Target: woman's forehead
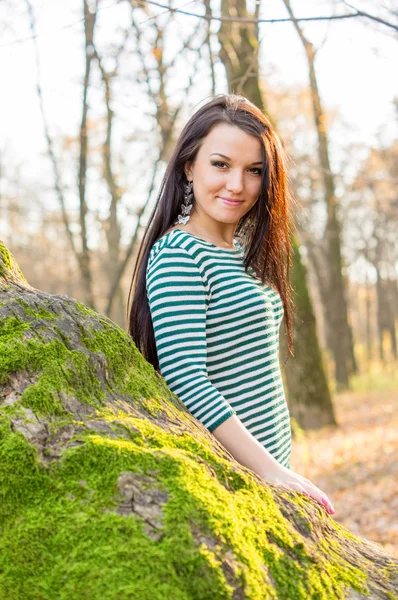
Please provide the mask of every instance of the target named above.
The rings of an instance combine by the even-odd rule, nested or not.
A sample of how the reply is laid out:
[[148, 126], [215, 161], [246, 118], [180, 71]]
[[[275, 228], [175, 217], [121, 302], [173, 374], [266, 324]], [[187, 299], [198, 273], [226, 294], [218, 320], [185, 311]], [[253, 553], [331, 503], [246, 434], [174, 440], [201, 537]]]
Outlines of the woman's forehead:
[[242, 158], [243, 152], [245, 159], [251, 162], [261, 161], [261, 143], [259, 139], [247, 133], [241, 128], [222, 123], [215, 126], [204, 139], [199, 150], [202, 155], [209, 155], [213, 153], [221, 154], [225, 157], [229, 157], [230, 161]]

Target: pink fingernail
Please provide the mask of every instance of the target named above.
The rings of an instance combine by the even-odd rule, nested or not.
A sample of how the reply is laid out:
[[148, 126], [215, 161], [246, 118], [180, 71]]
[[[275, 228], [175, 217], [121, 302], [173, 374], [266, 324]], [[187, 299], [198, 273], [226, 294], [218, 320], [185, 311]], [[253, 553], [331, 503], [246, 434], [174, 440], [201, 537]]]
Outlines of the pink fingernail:
[[328, 505], [328, 503], [323, 497], [321, 501], [324, 505]]

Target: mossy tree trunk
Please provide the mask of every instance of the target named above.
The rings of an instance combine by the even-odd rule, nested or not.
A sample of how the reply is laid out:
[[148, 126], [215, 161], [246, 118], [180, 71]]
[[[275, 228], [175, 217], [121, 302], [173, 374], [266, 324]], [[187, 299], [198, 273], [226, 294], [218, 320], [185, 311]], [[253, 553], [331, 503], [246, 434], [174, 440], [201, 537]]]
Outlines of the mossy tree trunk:
[[[302, 262], [298, 246], [295, 240], [293, 246], [292, 281], [296, 313], [294, 337], [295, 356], [301, 358], [292, 362], [285, 370], [290, 414], [303, 429], [314, 429], [328, 425], [336, 425], [333, 405], [323, 362], [323, 358], [317, 335], [315, 316], [308, 292], [306, 270]], [[281, 350], [286, 353], [286, 340], [282, 338]], [[295, 390], [292, 395], [289, 390]]]
[[146, 362], [126, 333], [111, 321], [66, 296], [52, 296], [29, 287], [7, 250], [0, 244], [0, 516], [1, 522], [0, 583], [1, 597], [16, 600], [104, 600], [149, 600], [288, 599], [395, 598], [398, 561], [386, 553], [381, 546], [353, 535], [338, 523], [316, 502], [282, 485], [268, 484], [236, 462], [167, 387], [163, 378]]
[[[314, 313], [308, 289], [305, 271], [298, 248], [298, 243], [294, 239], [294, 254], [292, 268], [292, 282], [298, 290], [295, 294], [295, 304], [296, 316], [295, 321], [294, 358], [287, 361], [284, 371], [290, 412], [302, 428], [319, 428], [327, 424], [335, 424], [333, 406], [326, 373], [319, 346]], [[258, 54], [259, 49], [258, 24], [223, 21], [218, 32], [218, 37], [221, 47], [219, 54], [226, 71], [230, 92], [242, 94], [262, 110], [273, 121], [268, 112], [260, 86]], [[248, 16], [258, 17], [260, 4], [256, 4], [255, 13], [249, 16], [246, 5], [246, 0], [222, 0], [222, 14], [247, 18]], [[285, 336], [281, 335], [281, 354], [287, 357], [288, 353]]]

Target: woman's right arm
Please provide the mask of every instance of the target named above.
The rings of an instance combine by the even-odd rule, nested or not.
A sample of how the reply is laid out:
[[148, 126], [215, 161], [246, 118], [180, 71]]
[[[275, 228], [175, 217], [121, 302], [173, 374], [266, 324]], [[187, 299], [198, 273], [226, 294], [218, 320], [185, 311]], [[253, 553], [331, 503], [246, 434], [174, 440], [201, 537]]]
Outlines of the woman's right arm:
[[310, 482], [282, 465], [255, 439], [238, 418], [236, 412], [209, 379], [206, 364], [206, 291], [196, 263], [184, 248], [174, 247], [163, 247], [148, 265], [147, 274], [147, 296], [153, 325], [160, 370], [168, 386], [180, 399], [195, 418], [212, 433], [237, 461], [258, 474], [267, 481], [285, 484], [301, 492], [306, 491], [317, 501], [327, 497]]
[[227, 419], [212, 432], [216, 438], [238, 462], [256, 473], [266, 481], [284, 484], [313, 498], [327, 507], [331, 515], [335, 512], [333, 507], [326, 494], [308, 480], [280, 464], [261, 443], [257, 441], [242, 423], [236, 415], [232, 415]]
[[262, 477], [267, 473], [277, 470], [280, 464], [262, 444], [256, 440], [239, 419], [236, 414], [226, 420], [212, 432], [216, 438], [240, 464], [242, 464]]

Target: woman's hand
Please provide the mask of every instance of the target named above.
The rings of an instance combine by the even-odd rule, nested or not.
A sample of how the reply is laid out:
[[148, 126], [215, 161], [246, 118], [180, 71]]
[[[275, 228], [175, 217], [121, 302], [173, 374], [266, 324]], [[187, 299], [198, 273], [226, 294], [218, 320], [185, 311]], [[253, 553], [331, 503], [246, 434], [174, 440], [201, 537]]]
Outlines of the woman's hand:
[[283, 484], [306, 495], [311, 497], [326, 507], [330, 515], [331, 514], [336, 514], [332, 504], [324, 492], [323, 492], [308, 480], [304, 477], [279, 464], [270, 468], [263, 477], [264, 480], [270, 482]]

